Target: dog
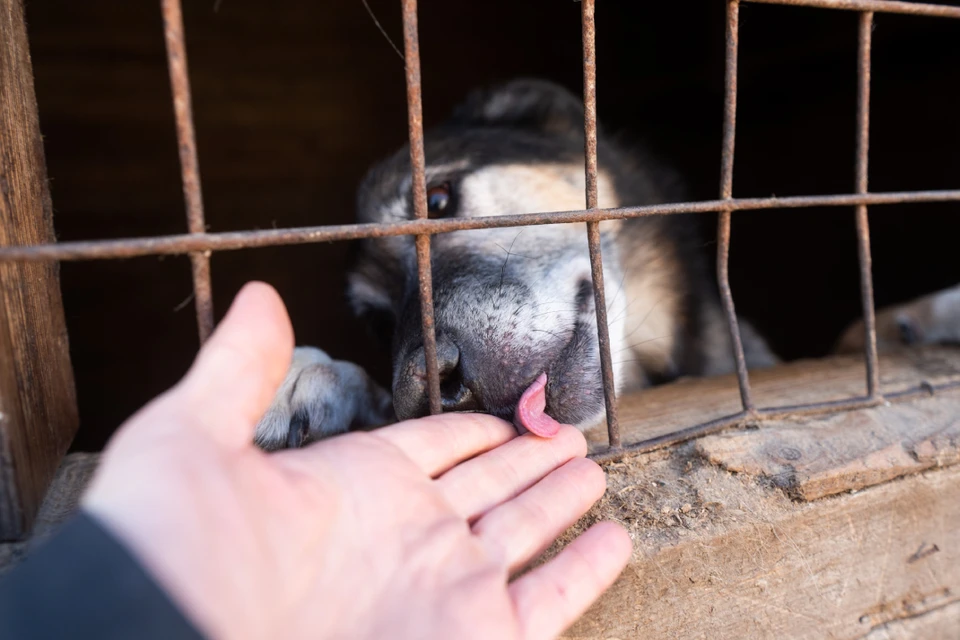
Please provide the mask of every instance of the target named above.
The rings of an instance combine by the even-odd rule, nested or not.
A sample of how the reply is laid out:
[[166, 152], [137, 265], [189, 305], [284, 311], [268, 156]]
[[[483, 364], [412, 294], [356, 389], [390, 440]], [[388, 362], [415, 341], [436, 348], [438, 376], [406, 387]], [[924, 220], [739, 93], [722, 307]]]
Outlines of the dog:
[[[524, 392], [535, 388], [545, 400], [544, 413], [554, 420], [586, 429], [605, 418], [591, 268], [583, 223], [461, 231], [435, 235], [431, 240], [436, 339], [443, 411], [482, 411], [512, 421]], [[429, 218], [473, 217], [585, 209], [583, 102], [565, 89], [547, 81], [522, 79], [472, 93], [447, 120], [424, 136]], [[667, 382], [682, 376], [711, 376], [734, 371], [731, 338], [691, 215], [666, 215], [600, 223], [611, 352], [618, 393]], [[348, 298], [356, 314], [368, 322], [393, 355], [392, 395], [378, 385], [356, 364], [335, 360], [313, 347], [297, 347], [288, 375], [255, 432], [256, 444], [267, 450], [293, 447], [354, 428], [368, 428], [427, 414], [428, 404], [414, 237], [399, 236], [361, 240], [348, 279]], [[682, 201], [675, 177], [642, 151], [623, 149], [601, 130], [598, 135], [598, 194], [600, 208]], [[960, 288], [879, 314], [881, 347], [889, 343], [960, 341]], [[360, 223], [394, 222], [413, 218], [409, 149], [405, 147], [372, 168], [359, 186], [356, 217]], [[748, 368], [774, 366], [779, 359], [749, 322], [739, 323]], [[839, 343], [838, 352], [862, 347], [862, 327], [850, 327]]]

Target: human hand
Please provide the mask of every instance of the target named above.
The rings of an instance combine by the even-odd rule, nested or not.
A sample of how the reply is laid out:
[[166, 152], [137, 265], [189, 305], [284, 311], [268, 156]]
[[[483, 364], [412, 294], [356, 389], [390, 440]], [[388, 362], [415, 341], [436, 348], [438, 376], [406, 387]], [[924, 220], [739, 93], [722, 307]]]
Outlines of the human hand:
[[549, 638], [557, 636], [613, 582], [630, 556], [630, 540], [623, 529], [611, 523], [597, 524], [550, 561], [510, 583], [510, 575], [531, 561], [603, 494], [606, 479], [597, 465], [586, 459], [584, 437], [570, 426], [548, 441], [529, 434], [518, 438], [511, 424], [480, 414], [448, 414], [404, 423], [367, 433], [350, 433], [300, 449], [267, 454], [252, 445], [252, 432], [287, 370], [293, 345], [292, 331], [281, 300], [270, 286], [247, 284], [183, 380], [132, 417], [111, 440], [82, 506], [124, 542], [201, 630], [216, 638]]

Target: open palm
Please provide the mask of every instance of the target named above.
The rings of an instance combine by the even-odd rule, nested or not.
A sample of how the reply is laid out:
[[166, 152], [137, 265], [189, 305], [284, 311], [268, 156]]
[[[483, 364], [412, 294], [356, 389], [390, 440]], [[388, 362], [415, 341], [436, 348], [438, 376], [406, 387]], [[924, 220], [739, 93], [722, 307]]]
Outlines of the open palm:
[[619, 526], [605, 522], [589, 530], [554, 559], [511, 582], [510, 576], [530, 562], [603, 494], [605, 483], [601, 469], [586, 459], [584, 437], [570, 426], [548, 441], [529, 434], [518, 437], [510, 424], [480, 414], [450, 414], [408, 422], [368, 433], [347, 434], [300, 449], [267, 454], [252, 446], [253, 429], [283, 377], [292, 351], [292, 333], [282, 302], [271, 288], [258, 284], [246, 286], [184, 380], [128, 421], [109, 446], [83, 506], [128, 545], [197, 625], [211, 636], [229, 638], [553, 638], [563, 631], [620, 573], [630, 553], [630, 540]]

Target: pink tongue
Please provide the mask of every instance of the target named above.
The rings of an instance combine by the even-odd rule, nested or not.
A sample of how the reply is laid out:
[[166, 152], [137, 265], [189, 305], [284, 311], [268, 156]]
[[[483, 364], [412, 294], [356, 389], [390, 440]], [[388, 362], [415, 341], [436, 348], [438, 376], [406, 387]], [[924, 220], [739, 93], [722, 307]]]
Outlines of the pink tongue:
[[516, 411], [516, 420], [529, 431], [541, 437], [551, 438], [557, 434], [561, 425], [555, 420], [544, 412], [546, 401], [545, 389], [547, 381], [547, 376], [544, 372], [523, 394], [518, 403]]

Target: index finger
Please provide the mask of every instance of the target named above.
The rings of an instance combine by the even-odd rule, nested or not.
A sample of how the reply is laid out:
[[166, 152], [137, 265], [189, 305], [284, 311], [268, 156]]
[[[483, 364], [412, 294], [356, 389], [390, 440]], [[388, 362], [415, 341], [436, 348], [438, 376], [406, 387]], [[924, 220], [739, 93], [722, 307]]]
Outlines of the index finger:
[[372, 431], [371, 433], [389, 442], [403, 451], [405, 455], [427, 474], [435, 477], [464, 461], [508, 442], [519, 435], [512, 424], [489, 415], [476, 413], [448, 413], [404, 422]]

